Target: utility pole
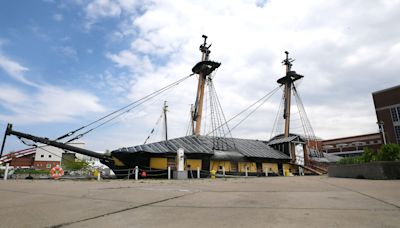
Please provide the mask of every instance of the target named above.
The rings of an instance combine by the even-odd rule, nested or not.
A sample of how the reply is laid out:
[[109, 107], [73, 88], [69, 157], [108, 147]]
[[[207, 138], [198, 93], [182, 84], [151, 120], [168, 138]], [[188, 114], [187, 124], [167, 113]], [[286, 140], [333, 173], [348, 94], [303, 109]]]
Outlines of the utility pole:
[[195, 107], [193, 116], [193, 120], [196, 122], [194, 130], [194, 135], [200, 135], [202, 116], [203, 107], [204, 93], [204, 89], [206, 82], [207, 76], [213, 72], [217, 68], [220, 66], [220, 63], [209, 61], [209, 57], [211, 44], [207, 46], [207, 36], [203, 35], [204, 40], [203, 44], [199, 48], [202, 53], [202, 57], [200, 62], [195, 65], [192, 70], [194, 74], [195, 73], [199, 75], [199, 78], [197, 91]]
[[377, 122], [378, 126], [379, 124], [379, 129], [382, 135], [384, 145], [385, 145], [387, 144], [386, 139], [384, 128], [384, 122], [382, 121]]
[[277, 82], [282, 85], [284, 85], [284, 112], [283, 117], [285, 120], [285, 124], [284, 135], [286, 138], [289, 137], [290, 125], [290, 119], [291, 97], [291, 92], [292, 86], [294, 81], [298, 80], [304, 76], [298, 74], [294, 71], [291, 70], [293, 59], [289, 58], [289, 52], [285, 50], [286, 57], [282, 62], [282, 64], [286, 66], [286, 75], [278, 80]]
[[168, 141], [168, 135], [167, 120], [167, 113], [168, 109], [167, 111], [168, 106], [167, 105], [167, 101], [164, 101], [164, 106], [163, 110], [164, 114], [164, 118], [165, 132], [165, 140]]

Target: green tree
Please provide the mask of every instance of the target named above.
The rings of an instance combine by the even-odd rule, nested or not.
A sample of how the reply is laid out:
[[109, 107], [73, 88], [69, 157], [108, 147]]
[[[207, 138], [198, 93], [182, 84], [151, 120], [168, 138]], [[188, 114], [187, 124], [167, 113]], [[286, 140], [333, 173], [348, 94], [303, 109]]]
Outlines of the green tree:
[[85, 169], [90, 165], [87, 162], [83, 161], [66, 160], [64, 160], [63, 163], [64, 169], [67, 170], [81, 170]]
[[374, 160], [376, 160], [376, 152], [375, 152], [371, 149], [367, 147], [368, 148], [364, 148], [364, 152], [361, 156], [361, 160], [366, 163], [370, 162]]
[[400, 158], [400, 145], [398, 144], [387, 144], [382, 146], [377, 155], [377, 160], [382, 161], [392, 161], [399, 160]]

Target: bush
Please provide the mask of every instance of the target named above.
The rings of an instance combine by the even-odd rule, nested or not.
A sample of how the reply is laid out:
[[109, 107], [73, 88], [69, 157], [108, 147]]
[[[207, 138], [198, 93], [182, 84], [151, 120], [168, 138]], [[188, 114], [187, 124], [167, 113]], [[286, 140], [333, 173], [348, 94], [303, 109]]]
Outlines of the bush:
[[388, 145], [383, 145], [377, 155], [377, 160], [382, 161], [392, 161], [399, 160], [400, 158], [400, 145], [396, 144], [386, 144]]
[[344, 165], [351, 164], [359, 164], [364, 163], [362, 157], [363, 156], [356, 156], [354, 157], [347, 157], [343, 158], [336, 163], [339, 164]]
[[346, 157], [337, 162], [337, 164], [343, 165], [350, 164], [359, 164], [368, 163], [372, 161], [393, 161], [400, 160], [400, 145], [396, 144], [386, 144], [388, 145], [383, 145], [378, 152], [379, 153], [376, 153], [372, 150], [369, 148], [365, 148], [363, 154], [359, 156], [353, 157]]
[[79, 170], [83, 170], [87, 168], [88, 168], [89, 164], [87, 162], [83, 161], [66, 160], [64, 162], [63, 160], [63, 165], [62, 165], [65, 170], [69, 170], [74, 171]]
[[48, 174], [50, 173], [49, 170], [42, 170], [26, 169], [16, 169], [14, 173], [15, 174]]

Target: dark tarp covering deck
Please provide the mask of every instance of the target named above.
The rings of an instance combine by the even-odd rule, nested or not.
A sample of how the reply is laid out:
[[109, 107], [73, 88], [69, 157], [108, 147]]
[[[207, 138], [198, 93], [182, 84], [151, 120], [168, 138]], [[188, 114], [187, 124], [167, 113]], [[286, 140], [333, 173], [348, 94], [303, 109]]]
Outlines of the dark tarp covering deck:
[[[188, 136], [159, 142], [118, 149], [111, 152], [114, 154], [130, 154], [144, 152], [154, 154], [160, 154], [175, 153], [179, 148], [183, 148], [186, 154], [201, 154], [213, 156], [214, 155], [218, 157], [218, 151], [215, 155], [214, 148], [215, 140], [209, 136]], [[244, 157], [276, 159], [290, 159], [290, 157], [279, 151], [269, 146], [266, 141], [252, 140], [248, 139], [226, 138], [220, 141], [220, 142], [228, 144], [230, 148], [224, 152], [227, 157], [230, 152], [233, 157], [238, 157], [241, 155]]]

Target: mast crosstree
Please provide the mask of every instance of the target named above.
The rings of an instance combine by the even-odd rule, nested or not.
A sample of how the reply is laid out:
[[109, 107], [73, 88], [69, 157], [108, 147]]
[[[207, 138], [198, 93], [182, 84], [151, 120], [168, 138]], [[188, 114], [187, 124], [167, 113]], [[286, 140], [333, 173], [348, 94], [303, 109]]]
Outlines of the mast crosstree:
[[193, 73], [198, 74], [199, 76], [198, 87], [196, 96], [196, 100], [192, 120], [194, 123], [195, 128], [194, 129], [194, 135], [200, 135], [203, 108], [204, 94], [205, 86], [209, 75], [221, 65], [221, 63], [210, 61], [209, 58], [211, 43], [209, 46], [207, 43], [207, 36], [203, 35], [204, 40], [203, 44], [199, 48], [202, 53], [202, 57], [200, 62], [195, 65], [192, 69]]
[[292, 64], [295, 60], [290, 58], [289, 57], [289, 52], [285, 50], [286, 57], [282, 62], [282, 64], [286, 66], [286, 75], [283, 77], [277, 80], [278, 85], [279, 84], [284, 85], [284, 108], [283, 117], [285, 120], [284, 136], [287, 137], [285, 138], [289, 137], [290, 125], [290, 118], [291, 96], [291, 92], [293, 84], [293, 82], [298, 80], [304, 77], [304, 76], [298, 74], [294, 71], [291, 70]]

